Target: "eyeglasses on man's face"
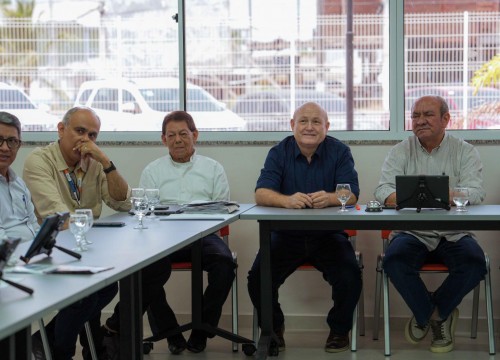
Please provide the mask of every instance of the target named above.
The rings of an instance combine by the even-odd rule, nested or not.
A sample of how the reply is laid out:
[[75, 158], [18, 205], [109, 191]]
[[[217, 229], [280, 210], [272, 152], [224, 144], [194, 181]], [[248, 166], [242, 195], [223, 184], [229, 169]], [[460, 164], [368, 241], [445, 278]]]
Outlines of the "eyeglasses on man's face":
[[21, 145], [21, 140], [14, 137], [5, 138], [1, 136], [0, 137], [0, 147], [2, 147], [4, 142], [5, 142], [7, 143], [7, 147], [12, 150], [18, 149]]

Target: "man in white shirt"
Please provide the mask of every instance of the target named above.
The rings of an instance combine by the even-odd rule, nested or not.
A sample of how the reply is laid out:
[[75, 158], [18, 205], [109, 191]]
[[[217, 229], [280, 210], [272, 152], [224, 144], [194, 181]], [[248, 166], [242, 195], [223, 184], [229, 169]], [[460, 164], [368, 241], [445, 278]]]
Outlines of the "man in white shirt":
[[[196, 153], [195, 146], [198, 134], [193, 118], [186, 111], [174, 111], [165, 116], [162, 127], [162, 141], [170, 153], [148, 164], [142, 174], [139, 187], [148, 188], [158, 188], [160, 192], [160, 202], [165, 203], [186, 203], [196, 200], [216, 201], [229, 200], [230, 196], [228, 181], [223, 168], [217, 161]], [[211, 234], [202, 239], [202, 267], [208, 274], [208, 284], [203, 297], [203, 308], [202, 317], [204, 322], [216, 327], [221, 316], [222, 308], [231, 287], [234, 276], [234, 264], [231, 252], [227, 246], [217, 234]], [[172, 310], [166, 303], [166, 296], [161, 296], [150, 304], [149, 313], [150, 323], [155, 334], [168, 332], [179, 326]], [[194, 329], [187, 343], [181, 333], [167, 337], [170, 353], [179, 354], [186, 349], [196, 353], [205, 350], [208, 333]], [[191, 248], [187, 247], [176, 252], [168, 257], [173, 262], [184, 261], [191, 261]], [[166, 323], [154, 320], [167, 316], [164, 312], [166, 306], [168, 310], [168, 316], [170, 320]]]
[[[445, 231], [430, 230], [428, 231], [394, 231], [384, 257], [384, 270], [413, 313], [405, 328], [406, 339], [411, 343], [416, 344], [422, 341], [430, 329], [433, 336], [430, 351], [441, 353], [452, 351], [454, 344], [454, 333], [458, 317], [458, 306], [465, 295], [475, 288], [484, 277], [486, 271], [484, 253], [471, 232]], [[458, 186], [468, 187], [470, 196], [469, 200], [472, 205], [481, 203], [486, 195], [482, 185], [482, 163], [476, 149], [470, 144], [449, 134], [445, 130], [450, 120], [450, 113], [445, 100], [438, 96], [425, 96], [418, 99], [412, 107], [412, 126], [414, 135], [394, 146], [385, 159], [379, 184], [375, 191], [375, 198], [386, 205], [396, 205], [395, 175], [449, 175], [450, 187]], [[430, 293], [419, 275], [419, 270], [424, 263], [433, 261], [445, 264], [449, 269], [448, 276], [434, 292]]]

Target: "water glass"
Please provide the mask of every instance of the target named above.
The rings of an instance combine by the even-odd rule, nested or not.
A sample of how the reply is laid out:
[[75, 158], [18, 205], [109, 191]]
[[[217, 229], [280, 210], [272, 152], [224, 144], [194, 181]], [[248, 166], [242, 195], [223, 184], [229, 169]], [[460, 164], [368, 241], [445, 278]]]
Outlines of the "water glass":
[[143, 188], [132, 188], [131, 191], [131, 197], [134, 198], [144, 197], [145, 195], [145, 189]]
[[88, 226], [88, 219], [87, 215], [83, 214], [79, 214], [73, 213], [75, 214], [70, 214], [69, 223], [69, 228], [71, 232], [75, 237], [77, 247], [72, 250], [81, 252], [87, 250], [86, 244], [82, 242], [82, 238], [85, 232], [85, 228]]
[[86, 245], [89, 245], [93, 243], [93, 242], [87, 239], [86, 233], [92, 228], [94, 221], [92, 209], [76, 209], [75, 212], [77, 214], [83, 214], [87, 215], [88, 221], [87, 220], [87, 225], [82, 238], [82, 242]]
[[336, 195], [338, 199], [341, 204], [341, 209], [339, 209], [339, 212], [347, 212], [346, 205], [347, 201], [350, 199], [351, 195], [351, 191], [350, 184], [337, 184], [336, 191]]
[[132, 197], [133, 208], [134, 212], [137, 217], [139, 221], [138, 225], [133, 228], [135, 229], [147, 229], [147, 228], [143, 223], [143, 219], [145, 215], [147, 212], [149, 206], [146, 197], [134, 197], [133, 199]]
[[467, 210], [466, 206], [469, 200], [469, 191], [467, 187], [455, 187], [453, 190], [453, 200], [456, 206], [456, 211], [459, 212], [467, 212]]
[[160, 194], [159, 189], [145, 189], [145, 195], [149, 204], [150, 214], [147, 218], [154, 220], [158, 219], [154, 212], [155, 208], [156, 205], [159, 204], [160, 200]]

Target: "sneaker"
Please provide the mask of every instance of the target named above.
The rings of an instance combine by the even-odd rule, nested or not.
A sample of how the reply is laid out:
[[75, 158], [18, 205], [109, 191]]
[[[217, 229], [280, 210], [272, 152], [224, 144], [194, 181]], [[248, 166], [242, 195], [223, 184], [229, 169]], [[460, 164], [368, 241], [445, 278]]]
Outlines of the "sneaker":
[[349, 336], [347, 335], [343, 335], [334, 333], [331, 329], [325, 345], [325, 351], [330, 353], [334, 353], [341, 352], [348, 350], [349, 346]]
[[203, 351], [206, 347], [207, 340], [207, 336], [205, 332], [201, 330], [193, 330], [191, 333], [190, 337], [187, 342], [187, 349], [192, 352], [195, 353], [199, 353]]
[[182, 334], [177, 334], [167, 338], [168, 344], [168, 348], [171, 353], [175, 355], [179, 355], [180, 354], [187, 348], [187, 344], [185, 339]]
[[430, 350], [435, 353], [442, 353], [449, 352], [453, 349], [454, 343], [454, 336], [456, 325], [457, 320], [459, 315], [458, 309], [454, 309], [450, 316], [445, 320], [440, 321], [434, 320], [430, 320], [430, 327], [432, 332], [433, 338], [431, 344]]
[[417, 344], [425, 338], [428, 333], [429, 329], [430, 328], [429, 323], [423, 327], [419, 325], [416, 321], [414, 315], [407, 323], [405, 327], [405, 339], [412, 344]]

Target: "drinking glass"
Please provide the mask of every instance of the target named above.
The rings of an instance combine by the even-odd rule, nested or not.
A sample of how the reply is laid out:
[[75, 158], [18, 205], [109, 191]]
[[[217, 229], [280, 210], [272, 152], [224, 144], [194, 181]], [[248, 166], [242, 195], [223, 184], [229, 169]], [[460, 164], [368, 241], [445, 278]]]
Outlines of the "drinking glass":
[[351, 189], [349, 184], [337, 184], [336, 189], [336, 195], [342, 206], [338, 211], [341, 212], [347, 212], [346, 205], [347, 202], [351, 196]]
[[[145, 196], [145, 189], [143, 188], [132, 188], [131, 191], [131, 199], [130, 199], [132, 206], [132, 211], [134, 211], [134, 199], [137, 198], [141, 198]], [[137, 215], [134, 216], [137, 217]]]
[[76, 209], [75, 212], [77, 214], [83, 214], [87, 215], [88, 221], [87, 220], [87, 225], [82, 238], [82, 241], [84, 245], [89, 245], [93, 243], [93, 242], [87, 239], [86, 234], [92, 227], [94, 222], [93, 214], [92, 209]]
[[79, 214], [73, 213], [75, 214], [70, 214], [69, 223], [69, 228], [71, 232], [75, 237], [77, 247], [72, 250], [81, 252], [87, 250], [86, 244], [82, 242], [82, 238], [86, 227], [88, 223], [88, 219], [87, 215], [83, 214]]
[[148, 202], [146, 198], [147, 197], [134, 197], [132, 199], [134, 212], [137, 217], [139, 221], [138, 225], [133, 228], [136, 229], [147, 229], [147, 228], [143, 223], [143, 219], [148, 209]]
[[154, 212], [155, 208], [156, 205], [159, 204], [160, 200], [160, 196], [159, 189], [146, 189], [145, 191], [145, 195], [149, 204], [150, 214], [147, 218], [154, 220], [158, 219]]
[[131, 197], [135, 198], [144, 197], [145, 195], [145, 189], [143, 188], [132, 188], [131, 191]]
[[456, 211], [459, 212], [467, 212], [467, 210], [466, 206], [469, 200], [469, 192], [467, 187], [455, 187], [453, 190], [453, 200], [456, 206]]

